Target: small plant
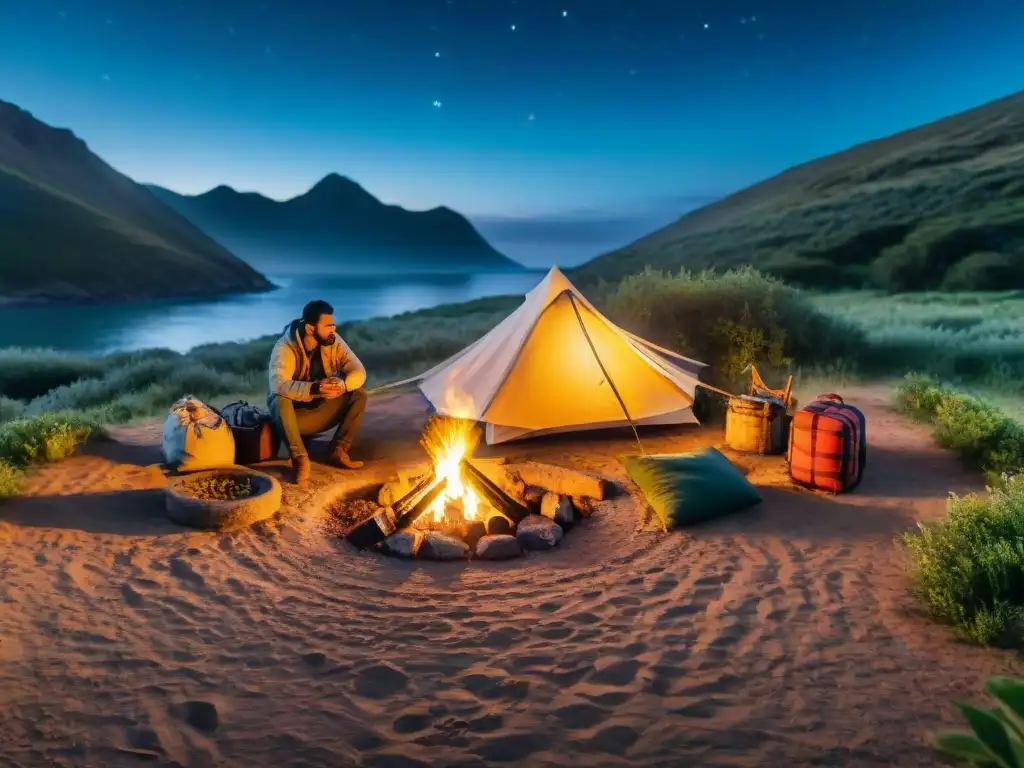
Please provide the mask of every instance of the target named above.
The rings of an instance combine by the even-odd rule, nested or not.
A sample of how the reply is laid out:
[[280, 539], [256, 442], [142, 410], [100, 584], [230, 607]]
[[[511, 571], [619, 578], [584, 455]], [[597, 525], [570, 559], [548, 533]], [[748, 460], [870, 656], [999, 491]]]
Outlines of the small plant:
[[940, 735], [936, 740], [937, 749], [965, 764], [982, 768], [1024, 768], [1024, 680], [1005, 677], [994, 677], [987, 680], [986, 689], [998, 702], [995, 708], [980, 708], [959, 701], [956, 705], [964, 715], [973, 733], [949, 733]]
[[0, 459], [0, 499], [8, 498], [16, 496], [20, 493], [22, 487], [23, 477], [23, 473], [5, 460]]

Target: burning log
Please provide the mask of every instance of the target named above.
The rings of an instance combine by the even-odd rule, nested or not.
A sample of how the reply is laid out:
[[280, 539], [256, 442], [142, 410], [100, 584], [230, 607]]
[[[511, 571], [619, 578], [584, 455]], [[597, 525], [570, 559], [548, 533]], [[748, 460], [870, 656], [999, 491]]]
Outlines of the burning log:
[[557, 494], [576, 498], [585, 497], [601, 500], [606, 498], [608, 482], [601, 477], [569, 468], [530, 461], [508, 466], [509, 471], [514, 473], [528, 486], [536, 486]]
[[420, 479], [413, 488], [391, 504], [393, 510], [397, 519], [407, 513], [427, 492], [431, 490], [437, 480], [435, 473], [430, 471]]
[[[400, 513], [397, 504], [395, 511], [397, 521], [396, 526], [399, 530], [411, 526], [420, 516], [424, 514], [447, 487], [447, 482], [446, 478], [440, 478], [421, 496], [407, 505], [405, 503], [409, 497], [416, 489], [397, 503], [403, 505]], [[434, 480], [433, 474], [429, 479]]]
[[469, 462], [463, 459], [459, 465], [464, 479], [475, 488], [486, 500], [496, 510], [516, 524], [529, 515], [529, 510], [522, 504], [513, 499], [499, 487]]

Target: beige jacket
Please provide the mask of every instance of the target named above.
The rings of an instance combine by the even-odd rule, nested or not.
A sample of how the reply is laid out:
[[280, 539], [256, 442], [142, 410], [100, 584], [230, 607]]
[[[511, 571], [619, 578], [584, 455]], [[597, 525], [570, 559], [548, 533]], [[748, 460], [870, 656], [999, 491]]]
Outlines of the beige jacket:
[[[315, 399], [311, 392], [313, 382], [305, 380], [309, 376], [310, 360], [303, 345], [299, 321], [295, 321], [288, 326], [273, 348], [269, 366], [269, 386], [271, 394], [297, 401], [308, 402]], [[366, 369], [351, 349], [337, 334], [335, 343], [328, 347], [320, 347], [326, 377], [335, 376], [344, 379], [346, 391], [358, 390], [366, 383]]]

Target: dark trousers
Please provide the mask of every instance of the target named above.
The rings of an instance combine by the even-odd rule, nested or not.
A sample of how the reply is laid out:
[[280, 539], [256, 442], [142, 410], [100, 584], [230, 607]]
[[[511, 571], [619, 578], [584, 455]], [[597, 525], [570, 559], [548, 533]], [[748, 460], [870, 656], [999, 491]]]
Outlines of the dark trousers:
[[337, 427], [331, 442], [331, 449], [339, 448], [347, 452], [355, 437], [365, 412], [367, 397], [365, 390], [359, 389], [332, 399], [321, 399], [309, 404], [296, 402], [286, 398], [273, 395], [268, 398], [268, 406], [272, 417], [292, 457], [308, 455], [302, 438], [313, 436]]

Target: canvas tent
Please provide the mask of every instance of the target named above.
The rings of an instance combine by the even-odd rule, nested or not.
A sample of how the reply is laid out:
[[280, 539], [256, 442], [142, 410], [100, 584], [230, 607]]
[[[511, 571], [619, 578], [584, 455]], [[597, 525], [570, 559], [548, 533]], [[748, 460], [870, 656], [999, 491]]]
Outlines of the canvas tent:
[[623, 330], [602, 315], [557, 268], [552, 268], [542, 281], [527, 294], [521, 306], [487, 334], [457, 354], [406, 383], [415, 382], [439, 414], [485, 423], [485, 442], [494, 444], [537, 435], [630, 425], [657, 425], [697, 423], [692, 407], [698, 375], [704, 364], [672, 353]]

